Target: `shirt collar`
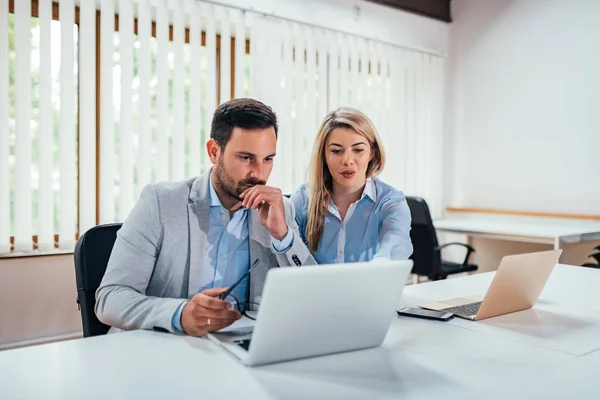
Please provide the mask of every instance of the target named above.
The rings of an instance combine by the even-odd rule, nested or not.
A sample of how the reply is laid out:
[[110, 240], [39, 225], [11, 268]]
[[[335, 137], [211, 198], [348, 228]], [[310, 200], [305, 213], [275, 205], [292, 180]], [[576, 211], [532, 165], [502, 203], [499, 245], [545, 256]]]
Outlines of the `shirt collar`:
[[375, 184], [372, 178], [368, 178], [365, 187], [361, 196], [361, 200], [366, 196], [367, 196], [374, 202], [376, 202], [376, 189]]
[[[376, 189], [375, 184], [372, 178], [368, 178], [362, 193], [361, 198], [355, 203], [358, 203], [364, 199], [366, 197], [370, 198], [373, 202], [376, 202]], [[338, 211], [335, 211], [336, 209], [334, 202], [331, 200], [329, 207], [330, 212], [335, 214]]]
[[209, 180], [209, 203], [210, 207], [219, 207], [223, 208], [222, 204], [220, 201], [212, 183], [212, 177], [210, 177]]

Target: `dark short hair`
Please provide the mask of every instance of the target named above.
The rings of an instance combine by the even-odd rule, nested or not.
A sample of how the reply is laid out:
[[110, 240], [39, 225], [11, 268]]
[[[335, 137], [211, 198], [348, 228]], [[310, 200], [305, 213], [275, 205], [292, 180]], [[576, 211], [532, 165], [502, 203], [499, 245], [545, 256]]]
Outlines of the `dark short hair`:
[[228, 101], [222, 104], [216, 109], [212, 120], [210, 137], [219, 143], [223, 150], [230, 139], [234, 127], [251, 130], [265, 129], [270, 127], [274, 127], [276, 138], [278, 134], [277, 116], [270, 107], [257, 100], [249, 98], [236, 98]]

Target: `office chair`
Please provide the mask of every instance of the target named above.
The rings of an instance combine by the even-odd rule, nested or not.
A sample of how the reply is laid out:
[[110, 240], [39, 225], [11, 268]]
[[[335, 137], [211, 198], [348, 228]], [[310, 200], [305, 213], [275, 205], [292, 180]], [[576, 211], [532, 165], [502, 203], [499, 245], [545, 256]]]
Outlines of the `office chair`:
[[586, 263], [581, 266], [592, 268], [600, 268], [600, 245], [593, 248], [597, 251], [587, 256], [593, 258], [598, 262], [596, 264], [592, 263]]
[[[410, 258], [412, 259], [414, 264], [412, 272], [420, 276], [425, 276], [432, 280], [446, 279], [448, 275], [459, 273], [476, 271], [479, 266], [469, 263], [470, 254], [476, 251], [474, 248], [466, 244], [460, 243], [448, 243], [440, 246], [437, 237], [428, 206], [424, 199], [417, 197], [407, 197], [408, 205], [410, 209], [412, 218], [410, 235], [413, 246], [413, 252]], [[441, 259], [441, 249], [455, 245], [462, 246], [467, 248], [467, 254], [462, 264], [445, 261]]]
[[95, 303], [95, 293], [101, 282], [107, 266], [109, 258], [115, 242], [117, 232], [121, 227], [121, 223], [101, 225], [92, 228], [79, 238], [74, 251], [74, 259], [77, 289], [77, 301], [81, 314], [84, 337], [96, 336], [106, 334], [110, 327], [102, 323], [98, 320], [94, 311]]

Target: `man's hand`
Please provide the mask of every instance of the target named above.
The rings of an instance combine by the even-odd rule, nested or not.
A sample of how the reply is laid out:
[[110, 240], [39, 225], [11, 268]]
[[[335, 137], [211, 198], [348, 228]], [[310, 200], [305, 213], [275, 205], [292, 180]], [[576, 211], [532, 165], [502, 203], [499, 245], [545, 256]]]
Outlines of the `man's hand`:
[[249, 209], [257, 209], [259, 215], [260, 221], [267, 229], [274, 238], [281, 241], [288, 234], [288, 227], [285, 218], [285, 211], [282, 193], [280, 189], [262, 185], [256, 185], [244, 191], [240, 196], [243, 200], [242, 205]]
[[191, 336], [201, 336], [209, 332], [217, 331], [230, 325], [237, 320], [241, 318], [240, 312], [228, 309], [231, 307], [231, 303], [217, 298], [216, 297], [227, 290], [227, 288], [212, 288], [204, 291], [193, 296], [187, 304], [183, 307], [181, 315], [181, 326], [184, 332]]

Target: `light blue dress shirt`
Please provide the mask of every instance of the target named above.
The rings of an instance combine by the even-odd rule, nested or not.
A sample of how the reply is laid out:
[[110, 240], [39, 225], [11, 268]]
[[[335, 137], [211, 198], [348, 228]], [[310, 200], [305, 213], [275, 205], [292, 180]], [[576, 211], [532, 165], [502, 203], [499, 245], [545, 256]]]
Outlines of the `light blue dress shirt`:
[[[213, 186], [211, 178], [209, 190], [209, 202], [210, 208], [207, 241], [207, 261], [203, 270], [198, 292], [215, 287], [227, 287], [233, 284], [248, 271], [250, 264], [248, 218], [248, 209], [242, 208], [235, 211], [231, 218], [229, 211], [223, 207]], [[249, 277], [246, 277], [231, 293], [238, 300], [240, 305], [247, 302]], [[284, 239], [280, 241], [272, 237], [272, 245], [278, 251], [284, 251], [291, 246], [294, 237], [292, 229], [288, 229], [288, 233]], [[182, 332], [181, 323], [181, 314], [183, 307], [186, 303], [182, 303], [173, 316], [172, 325], [178, 332]], [[226, 299], [236, 306], [235, 300], [231, 296]]]
[[[403, 193], [377, 179], [368, 179], [360, 199], [350, 206], [343, 221], [336, 206], [332, 201], [325, 216], [323, 232], [317, 251], [313, 255], [318, 264], [323, 264], [370, 261], [378, 257], [396, 260], [405, 260], [409, 258], [413, 250], [410, 235], [411, 217], [407, 202]], [[297, 221], [302, 238], [306, 243], [306, 235], [308, 204], [308, 188], [303, 184], [291, 197], [295, 207]]]

